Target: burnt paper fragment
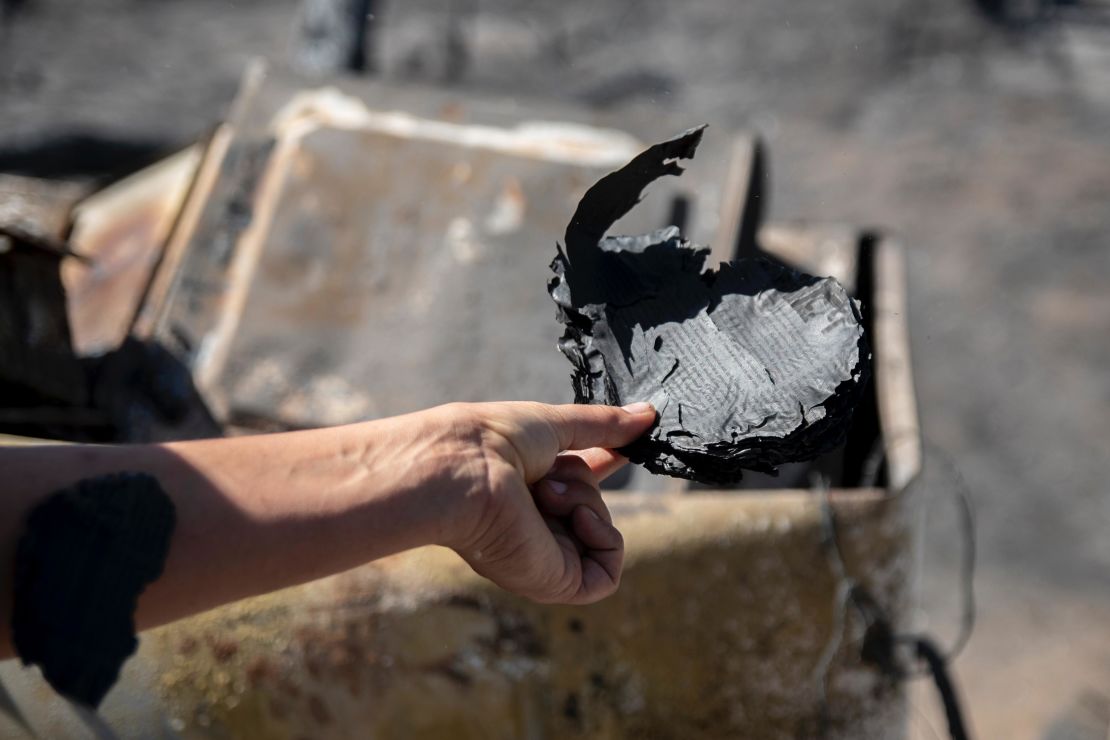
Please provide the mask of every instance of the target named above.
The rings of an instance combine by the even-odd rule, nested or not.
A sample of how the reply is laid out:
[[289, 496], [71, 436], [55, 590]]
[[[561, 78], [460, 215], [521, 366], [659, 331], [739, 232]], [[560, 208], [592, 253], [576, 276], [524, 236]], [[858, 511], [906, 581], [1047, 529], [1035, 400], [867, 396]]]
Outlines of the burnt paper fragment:
[[162, 572], [176, 518], [173, 503], [153, 476], [136, 473], [121, 473], [84, 480], [47, 498], [31, 512], [16, 551], [12, 622], [13, 644], [24, 665], [37, 664], [48, 683], [61, 695], [95, 709], [117, 679], [124, 660], [138, 647], [133, 616], [140, 592]]
[[704, 126], [647, 149], [621, 169], [602, 178], [583, 197], [566, 231], [566, 252], [560, 249], [551, 266], [556, 276], [548, 286], [566, 330], [558, 346], [572, 364], [576, 402], [615, 405], [647, 400], [659, 411], [655, 427], [621, 452], [652, 471], [718, 485], [738, 482], [744, 469], [771, 473], [782, 463], [809, 460], [842, 442], [867, 373], [870, 359], [858, 305], [833, 278], [815, 278], [762, 258], [741, 259], [704, 272], [708, 249], [686, 241], [674, 226], [640, 236], [604, 236], [611, 226], [640, 200], [642, 189], [660, 176], [682, 174], [677, 160], [692, 158], [703, 133]]

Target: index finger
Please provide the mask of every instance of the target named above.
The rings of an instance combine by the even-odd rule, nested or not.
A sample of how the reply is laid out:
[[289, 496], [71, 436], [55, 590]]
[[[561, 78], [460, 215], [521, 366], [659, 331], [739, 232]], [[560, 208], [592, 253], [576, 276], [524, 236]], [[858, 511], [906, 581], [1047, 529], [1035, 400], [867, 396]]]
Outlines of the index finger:
[[615, 448], [629, 444], [646, 432], [655, 421], [656, 411], [649, 403], [639, 402], [624, 407], [572, 404], [547, 407], [546, 420], [556, 435], [561, 450], [583, 450], [596, 447]]

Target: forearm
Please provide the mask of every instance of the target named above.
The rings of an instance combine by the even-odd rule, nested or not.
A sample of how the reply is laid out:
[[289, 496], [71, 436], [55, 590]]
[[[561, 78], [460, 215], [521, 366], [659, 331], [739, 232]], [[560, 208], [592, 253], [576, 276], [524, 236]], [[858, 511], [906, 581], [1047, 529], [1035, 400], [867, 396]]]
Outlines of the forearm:
[[448, 434], [417, 415], [359, 425], [284, 434], [156, 445], [111, 447], [74, 446], [0, 449], [0, 468], [5, 474], [0, 504], [0, 563], [6, 576], [0, 579], [0, 602], [5, 616], [0, 627], [0, 655], [10, 654], [8, 623], [13, 552], [28, 511], [51, 493], [81, 479], [121, 471], [147, 472], [155, 477], [174, 503], [178, 519], [162, 576], [141, 595], [136, 621], [139, 628], [149, 627], [237, 599], [299, 583], [416, 546], [446, 542], [452, 499], [464, 494], [450, 485], [452, 466], [459, 464]]

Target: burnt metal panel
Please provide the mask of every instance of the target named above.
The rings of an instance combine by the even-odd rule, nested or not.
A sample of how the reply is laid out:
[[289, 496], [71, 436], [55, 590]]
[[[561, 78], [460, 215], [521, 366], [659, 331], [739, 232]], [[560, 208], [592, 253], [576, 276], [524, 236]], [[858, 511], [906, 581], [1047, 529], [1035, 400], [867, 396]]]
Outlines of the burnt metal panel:
[[177, 218], [200, 159], [202, 147], [197, 144], [87, 198], [74, 207], [70, 242], [76, 250], [88, 258], [87, 262], [68, 261], [63, 267], [74, 348], [79, 355], [101, 354], [121, 346], [130, 332], [135, 314], [162, 254], [165, 242]]
[[[550, 252], [577, 200], [597, 177], [621, 164], [637, 152], [637, 138], [605, 127], [523, 120], [495, 107], [420, 94], [419, 114], [398, 112], [391, 104], [410, 100], [412, 93], [375, 86], [376, 97], [329, 89], [306, 93], [269, 79], [233, 117], [234, 132], [217, 182], [211, 188], [154, 334], [188, 361], [209, 404], [223, 420], [275, 428], [317, 426], [400, 413], [452, 400], [526, 399], [569, 402], [566, 374], [553, 349], [559, 330], [544, 291]], [[694, 233], [716, 230], [720, 187], [733, 139], [722, 134], [705, 173], [686, 182], [698, 195], [672, 187], [657, 188], [651, 203], [617, 227], [637, 232], [662, 226], [680, 195], [691, 201]]]

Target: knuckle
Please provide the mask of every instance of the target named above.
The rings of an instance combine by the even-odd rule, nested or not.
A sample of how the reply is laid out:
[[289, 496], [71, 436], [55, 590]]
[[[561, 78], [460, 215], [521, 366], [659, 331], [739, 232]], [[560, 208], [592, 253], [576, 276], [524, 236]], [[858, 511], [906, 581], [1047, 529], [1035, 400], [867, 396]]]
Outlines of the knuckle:
[[535, 401], [523, 401], [517, 403], [520, 410], [524, 411], [527, 415], [541, 419], [548, 422], [557, 421], [559, 417], [557, 415], [557, 407]]
[[573, 421], [572, 417], [567, 411], [565, 406], [541, 404], [534, 404], [536, 413], [549, 424], [558, 427], [565, 426]]
[[455, 428], [460, 428], [464, 426], [472, 426], [476, 424], [477, 416], [474, 405], [461, 402], [452, 402], [440, 406], [438, 410]]

